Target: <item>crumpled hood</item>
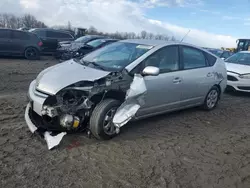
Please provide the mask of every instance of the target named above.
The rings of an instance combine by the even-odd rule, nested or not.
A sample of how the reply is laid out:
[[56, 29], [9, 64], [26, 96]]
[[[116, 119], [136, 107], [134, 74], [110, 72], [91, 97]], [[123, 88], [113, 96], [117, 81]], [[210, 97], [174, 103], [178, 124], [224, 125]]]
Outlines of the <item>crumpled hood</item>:
[[227, 71], [236, 72], [234, 73], [243, 74], [247, 74], [249, 73], [250, 75], [250, 66], [248, 65], [244, 65], [232, 63], [225, 63], [226, 65]]
[[36, 82], [36, 89], [45, 93], [49, 94], [54, 95], [59, 91], [64, 88], [72, 84], [76, 83], [80, 81], [94, 81], [104, 77], [108, 75], [110, 72], [88, 67], [76, 62], [72, 59], [70, 60], [56, 65], [48, 68], [43, 71], [37, 76]]
[[60, 50], [75, 51], [76, 51], [82, 47], [86, 46], [85, 45], [84, 43], [73, 43], [63, 46], [60, 47]]

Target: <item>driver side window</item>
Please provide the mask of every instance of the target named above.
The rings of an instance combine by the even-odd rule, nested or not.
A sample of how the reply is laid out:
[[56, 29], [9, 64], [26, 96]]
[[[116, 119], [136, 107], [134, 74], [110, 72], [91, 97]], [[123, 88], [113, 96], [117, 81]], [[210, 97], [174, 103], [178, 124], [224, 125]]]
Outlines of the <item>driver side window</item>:
[[159, 50], [154, 53], [144, 61], [144, 67], [149, 66], [154, 66], [159, 68], [160, 69], [160, 73], [170, 72], [179, 70], [179, 55], [178, 46], [174, 45], [176, 46], [171, 46], [165, 47]]

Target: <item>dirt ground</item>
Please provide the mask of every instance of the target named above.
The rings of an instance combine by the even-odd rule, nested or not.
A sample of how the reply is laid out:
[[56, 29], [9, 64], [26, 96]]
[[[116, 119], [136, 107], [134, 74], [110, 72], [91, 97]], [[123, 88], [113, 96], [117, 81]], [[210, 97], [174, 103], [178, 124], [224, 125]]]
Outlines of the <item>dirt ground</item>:
[[159, 116], [141, 121], [128, 124], [122, 130], [119, 136], [109, 141], [99, 141], [87, 138], [86, 134], [69, 135], [65, 136], [60, 146], [49, 152], [44, 141], [30, 133], [24, 121], [24, 108], [26, 104], [26, 95], [29, 84], [41, 70], [56, 63], [51, 57], [46, 57], [39, 61], [31, 61], [16, 59], [0, 59], [0, 187], [7, 188], [28, 187], [50, 188], [63, 187], [105, 188], [112, 187], [116, 188], [123, 187], [144, 187], [155, 188], [159, 187], [180, 188], [229, 188], [233, 187], [244, 188], [250, 188], [250, 95], [242, 94], [225, 94], [217, 109], [209, 113], [196, 108]]

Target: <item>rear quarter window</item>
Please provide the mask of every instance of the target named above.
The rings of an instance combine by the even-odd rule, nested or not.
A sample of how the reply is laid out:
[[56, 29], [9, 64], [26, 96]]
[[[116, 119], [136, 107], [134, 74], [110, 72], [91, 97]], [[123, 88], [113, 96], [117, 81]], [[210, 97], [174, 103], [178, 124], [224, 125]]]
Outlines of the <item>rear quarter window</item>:
[[204, 54], [208, 62], [209, 67], [210, 66], [213, 66], [217, 60], [217, 58], [212, 55], [205, 52], [204, 53]]

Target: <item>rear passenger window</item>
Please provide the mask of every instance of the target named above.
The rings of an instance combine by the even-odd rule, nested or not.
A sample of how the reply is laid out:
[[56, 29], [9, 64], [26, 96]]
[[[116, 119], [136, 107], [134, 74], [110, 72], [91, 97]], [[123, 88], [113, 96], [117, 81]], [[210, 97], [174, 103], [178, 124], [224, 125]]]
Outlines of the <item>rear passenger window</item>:
[[10, 38], [10, 30], [8, 30], [2, 29], [4, 30], [0, 30], [0, 38]]
[[12, 31], [12, 38], [15, 39], [24, 40], [28, 40], [29, 39], [29, 35], [28, 34], [24, 32]]
[[51, 31], [47, 31], [47, 37], [52, 38], [58, 38], [58, 32]]
[[187, 47], [183, 47], [182, 49], [183, 55], [183, 63], [184, 69], [190, 69], [206, 67], [206, 61], [205, 56], [204, 56], [202, 51], [194, 49], [194, 48]]
[[167, 46], [169, 47], [165, 47], [157, 51], [149, 57], [144, 61], [145, 67], [148, 66], [154, 66], [159, 68], [160, 69], [160, 73], [175, 71], [179, 70], [179, 60], [178, 47], [176, 46]]
[[217, 58], [212, 55], [205, 52], [204, 53], [208, 62], [209, 66], [213, 66], [215, 63], [217, 59]]
[[46, 35], [45, 30], [35, 30], [31, 32], [35, 33], [37, 36], [42, 37], [46, 37]]
[[59, 32], [57, 34], [58, 39], [59, 38], [66, 38], [64, 39], [69, 38], [73, 38], [70, 34]]

